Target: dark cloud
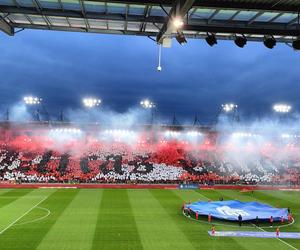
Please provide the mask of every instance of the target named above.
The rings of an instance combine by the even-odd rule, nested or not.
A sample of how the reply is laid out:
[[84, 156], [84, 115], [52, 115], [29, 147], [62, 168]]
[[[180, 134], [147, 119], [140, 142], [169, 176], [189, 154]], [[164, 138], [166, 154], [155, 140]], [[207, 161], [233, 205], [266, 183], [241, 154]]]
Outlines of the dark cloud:
[[25, 94], [31, 93], [43, 97], [46, 106], [53, 113], [58, 113], [61, 108], [80, 108], [80, 98], [87, 95], [95, 95], [101, 97], [104, 105], [118, 112], [123, 112], [137, 104], [142, 97], [151, 97], [157, 104], [160, 115], [171, 117], [174, 112], [183, 120], [191, 120], [197, 112], [201, 120], [205, 123], [214, 119], [221, 104], [225, 102], [237, 102], [244, 116], [255, 116], [269, 114], [272, 103], [279, 101], [287, 101], [293, 105], [295, 109], [300, 108], [300, 102], [298, 95], [300, 89], [299, 80], [299, 59], [300, 54], [295, 52], [284, 44], [278, 45], [272, 50], [268, 50], [260, 43], [248, 43], [244, 49], [237, 48], [232, 41], [220, 41], [217, 46], [211, 48], [201, 40], [189, 40], [187, 45], [181, 46], [173, 42], [172, 49], [163, 49], [162, 72], [156, 72], [158, 49], [154, 42], [147, 38], [59, 32], [37, 31], [27, 30], [19, 33], [14, 37], [10, 37], [0, 34], [0, 48], [1, 52], [0, 65], [0, 105], [3, 110], [19, 100]]

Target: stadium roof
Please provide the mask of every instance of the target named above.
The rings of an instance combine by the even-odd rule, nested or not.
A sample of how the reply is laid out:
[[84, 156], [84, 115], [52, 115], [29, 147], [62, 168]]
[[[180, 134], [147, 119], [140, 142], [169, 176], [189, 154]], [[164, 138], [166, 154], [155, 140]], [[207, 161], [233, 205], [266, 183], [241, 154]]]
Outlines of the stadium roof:
[[[241, 34], [246, 36], [248, 40], [262, 41], [265, 35], [272, 35], [279, 42], [290, 42], [300, 35], [299, 15], [300, 5], [300, 0], [181, 0], [173, 1], [167, 0], [163, 1], [155, 0], [115, 0], [107, 1], [91, 0], [87, 1], [83, 0], [0, 0], [0, 30], [12, 36], [21, 29], [32, 29], [55, 30], [112, 34], [137, 35], [154, 37], [161, 44], [165, 38], [175, 37], [181, 31], [186, 38], [205, 38], [209, 32], [215, 34], [218, 39], [235, 39], [236, 34]], [[183, 27], [178, 29], [172, 26], [172, 19], [179, 16], [184, 22]]]

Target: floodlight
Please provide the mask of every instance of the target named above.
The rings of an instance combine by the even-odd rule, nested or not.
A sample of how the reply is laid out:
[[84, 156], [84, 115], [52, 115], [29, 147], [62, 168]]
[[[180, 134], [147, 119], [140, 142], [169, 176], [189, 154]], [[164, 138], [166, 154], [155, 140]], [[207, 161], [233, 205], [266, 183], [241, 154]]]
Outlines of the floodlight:
[[231, 135], [234, 137], [241, 138], [246, 138], [257, 137], [260, 135], [256, 134], [255, 134], [247, 132], [235, 132]]
[[266, 36], [265, 35], [264, 40], [263, 42], [266, 47], [270, 49], [274, 49], [273, 48], [276, 44], [276, 39], [275, 41], [274, 37], [270, 36]]
[[300, 37], [297, 38], [297, 39], [292, 42], [292, 47], [296, 50], [300, 50]]
[[226, 104], [222, 104], [222, 108], [224, 112], [230, 112], [237, 108], [239, 106], [237, 105], [232, 103], [228, 103]]
[[92, 98], [84, 98], [82, 101], [84, 106], [88, 108], [92, 108], [100, 105], [101, 104], [101, 100], [100, 99]]
[[292, 137], [292, 135], [288, 134], [281, 134], [281, 138], [285, 138], [284, 139]]
[[278, 113], [288, 113], [290, 112], [292, 107], [290, 105], [284, 104], [276, 104], [273, 106], [273, 110]]
[[184, 24], [183, 20], [181, 19], [183, 18], [177, 17], [175, 19], [174, 17], [173, 23], [174, 27], [178, 29], [178, 28], [182, 28]]
[[205, 38], [205, 39], [208, 45], [213, 46], [216, 44], [217, 44], [217, 40], [215, 36], [216, 35], [211, 34], [209, 35]]
[[176, 137], [180, 136], [181, 133], [177, 131], [176, 131], [169, 130], [165, 131], [165, 136], [168, 137]]
[[200, 132], [196, 131], [189, 131], [188, 130], [187, 135], [193, 137], [201, 136], [202, 134]]
[[25, 96], [23, 99], [26, 105], [37, 105], [41, 103], [42, 99], [38, 97], [32, 96]]
[[247, 38], [244, 36], [237, 36], [234, 41], [237, 46], [241, 48], [242, 48], [246, 45], [247, 41]]
[[141, 101], [140, 104], [143, 108], [147, 109], [151, 109], [156, 107], [156, 106], [153, 102], [148, 99], [145, 99]]
[[81, 129], [77, 128], [58, 128], [54, 129], [51, 129], [50, 132], [55, 133], [59, 133], [63, 134], [61, 133], [68, 134], [80, 134], [82, 132]]

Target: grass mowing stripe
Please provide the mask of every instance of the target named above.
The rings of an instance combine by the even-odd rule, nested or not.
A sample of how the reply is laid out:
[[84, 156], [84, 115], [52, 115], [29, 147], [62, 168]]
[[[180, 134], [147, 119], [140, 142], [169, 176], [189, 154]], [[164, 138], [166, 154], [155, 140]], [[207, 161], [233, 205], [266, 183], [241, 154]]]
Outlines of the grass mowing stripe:
[[1, 217], [0, 224], [0, 232], [4, 232], [5, 231], [18, 219], [18, 220], [22, 218], [26, 212], [27, 212], [36, 204], [42, 200], [46, 196], [36, 196], [34, 192], [31, 192], [27, 194], [22, 196], [18, 196], [18, 198], [6, 205], [0, 208], [0, 213]]
[[277, 192], [271, 191], [256, 191], [255, 194], [259, 199], [264, 200], [267, 198], [271, 204], [275, 206], [277, 205], [280, 207], [299, 207], [299, 203], [300, 197], [297, 197], [296, 192], [294, 196], [286, 195], [285, 192], [281, 191], [275, 191]]
[[[44, 220], [37, 223], [31, 223], [19, 226], [13, 227], [0, 236], [0, 249], [26, 249], [31, 250], [36, 248], [45, 236], [52, 226], [75, 196], [79, 190], [39, 190], [41, 189], [35, 191], [35, 194], [39, 194], [41, 196], [51, 193], [45, 201], [40, 204], [40, 206], [47, 208], [51, 211], [51, 214]], [[34, 209], [30, 214], [34, 213]]]
[[[95, 189], [89, 190], [85, 189], [81, 189], [72, 201], [57, 220], [50, 230], [48, 232], [39, 245], [37, 249], [41, 250], [44, 249], [65, 249], [63, 250], [89, 249], [92, 247], [92, 243], [96, 224], [98, 207], [99, 207], [101, 198], [102, 191]], [[56, 232], [60, 232], [59, 234]]]
[[127, 190], [121, 189], [105, 189], [103, 191], [102, 200], [99, 208], [92, 249], [116, 249], [120, 250], [125, 249], [143, 249], [134, 218], [130, 202], [128, 197]]
[[[281, 207], [290, 207], [295, 219], [295, 223], [293, 225], [286, 227], [280, 230], [282, 231], [299, 232], [300, 226], [300, 204], [297, 193], [295, 193], [294, 197], [289, 194], [288, 193], [287, 195], [285, 191], [255, 191], [253, 196], [261, 202], [267, 203], [276, 206], [277, 204]], [[281, 240], [284, 241], [299, 249], [300, 249], [300, 241], [296, 239], [285, 239]], [[268, 229], [266, 229], [266, 231], [271, 231]], [[272, 231], [275, 229], [271, 229]]]
[[190, 202], [195, 202], [201, 200], [207, 201], [209, 199], [201, 194], [202, 193], [195, 192], [194, 193], [195, 189], [191, 190], [192, 189], [183, 189], [181, 190], [175, 189], [171, 191], [173, 192], [181, 198], [184, 202], [184, 203], [188, 204]]
[[172, 219], [169, 215], [156, 199], [152, 196], [149, 190], [128, 190], [128, 194], [134, 216], [139, 233], [144, 249], [148, 250], [155, 249], [194, 249], [192, 245], [185, 235], [178, 227], [176, 223]]
[[[275, 238], [284, 244], [295, 250], [299, 250], [298, 249], [288, 243], [283, 240], [279, 238]], [[258, 227], [257, 228], [264, 232], [268, 232], [262, 228]]]
[[18, 199], [23, 196], [24, 196], [32, 191], [32, 189], [11, 189], [13, 190], [8, 190], [8, 191], [2, 194], [1, 193], [0, 200], [0, 208], [5, 206]]
[[17, 222], [20, 220], [29, 213], [41, 203], [46, 199], [48, 198], [46, 197], [44, 197], [44, 198], [39, 201], [39, 202], [34, 205], [28, 210], [22, 214], [22, 215], [15, 220], [6, 227], [0, 231], [0, 234], [4, 233], [7, 230], [11, 227]]
[[[217, 238], [209, 236], [207, 232], [211, 227], [191, 220], [186, 219], [182, 214], [181, 207], [184, 201], [176, 194], [171, 190], [151, 190], [152, 195], [159, 201], [162, 206], [177, 225], [182, 232], [191, 243], [195, 249], [227, 249], [236, 250], [245, 249], [230, 238], [222, 238], [222, 241]], [[178, 190], [179, 193], [182, 190]], [[191, 193], [194, 191], [190, 191]]]
[[0, 199], [1, 197], [2, 196], [11, 191], [12, 191], [12, 189], [4, 188], [0, 188]]
[[201, 196], [205, 198], [206, 200], [219, 201], [221, 197], [224, 199], [233, 199], [229, 196], [228, 196], [224, 193], [220, 193], [216, 190], [203, 190], [199, 189], [197, 190], [193, 190], [196, 192]]

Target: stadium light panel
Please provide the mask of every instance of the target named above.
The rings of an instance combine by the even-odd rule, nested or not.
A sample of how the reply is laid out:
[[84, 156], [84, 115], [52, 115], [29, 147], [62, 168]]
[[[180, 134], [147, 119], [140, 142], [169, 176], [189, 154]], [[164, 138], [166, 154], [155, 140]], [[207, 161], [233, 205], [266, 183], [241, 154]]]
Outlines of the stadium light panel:
[[273, 106], [273, 110], [278, 113], [289, 113], [291, 111], [292, 107], [290, 105], [284, 104], [276, 104]]
[[42, 99], [38, 97], [32, 96], [25, 96], [23, 99], [25, 104], [28, 105], [37, 105], [41, 103]]
[[265, 46], [266, 47], [270, 49], [273, 49], [276, 45], [276, 40], [271, 36], [267, 37], [265, 37], [263, 42]]
[[212, 47], [213, 46], [216, 44], [217, 44], [217, 40], [215, 36], [213, 35], [208, 35], [205, 39], [208, 45]]
[[292, 136], [289, 134], [281, 134], [281, 138], [286, 139], [286, 138], [290, 138]]
[[233, 137], [242, 138], [258, 137], [260, 135], [247, 132], [235, 132], [232, 134]]
[[227, 113], [227, 112], [231, 112], [232, 111], [238, 107], [238, 105], [231, 103], [227, 103], [229, 104], [222, 104], [222, 110]]
[[193, 137], [201, 136], [202, 134], [200, 132], [196, 131], [189, 131], [188, 130], [187, 135]]
[[100, 105], [101, 104], [101, 100], [100, 99], [92, 98], [84, 98], [82, 101], [84, 106], [88, 108], [92, 108]]
[[81, 129], [77, 128], [57, 128], [56, 129], [52, 129], [49, 131], [53, 133], [66, 134], [80, 134], [82, 132]]
[[177, 131], [176, 131], [169, 130], [165, 131], [165, 136], [168, 137], [177, 137], [181, 135], [181, 133]]
[[247, 41], [247, 38], [244, 36], [237, 36], [234, 41], [234, 42], [238, 47], [242, 48], [246, 45]]
[[156, 106], [153, 102], [148, 99], [145, 99], [141, 101], [140, 104], [143, 108], [147, 109], [151, 109], [156, 107]]

